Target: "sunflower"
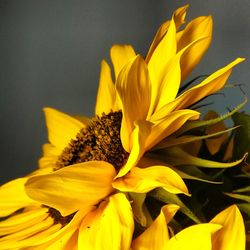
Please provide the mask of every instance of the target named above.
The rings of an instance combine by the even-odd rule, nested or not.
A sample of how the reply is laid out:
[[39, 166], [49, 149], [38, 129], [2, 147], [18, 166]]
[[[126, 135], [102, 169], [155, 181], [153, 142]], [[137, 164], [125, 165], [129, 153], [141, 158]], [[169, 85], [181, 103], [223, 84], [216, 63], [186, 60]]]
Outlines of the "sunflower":
[[[60, 249], [129, 249], [134, 229], [133, 211], [144, 227], [149, 223], [150, 217], [143, 204], [147, 192], [157, 187], [162, 187], [168, 192], [176, 194], [181, 193], [188, 194], [188, 190], [180, 176], [168, 166], [153, 164], [147, 167], [143, 166], [144, 155], [160, 142], [180, 129], [187, 121], [199, 119], [199, 112], [189, 108], [194, 104], [222, 88], [225, 84], [234, 66], [244, 60], [239, 58], [212, 74], [200, 83], [184, 92], [181, 83], [198, 63], [207, 49], [211, 41], [212, 23], [211, 17], [199, 17], [193, 20], [183, 29], [179, 30], [185, 20], [187, 5], [176, 10], [171, 20], [165, 22], [158, 30], [146, 58], [136, 54], [130, 45], [114, 45], [110, 52], [116, 78], [112, 79], [111, 69], [106, 61], [102, 60], [99, 86], [94, 118], [73, 117], [51, 108], [44, 108], [48, 132], [49, 143], [44, 145], [44, 155], [39, 162], [39, 170], [27, 179], [23, 177], [13, 193], [13, 185], [8, 183], [0, 189], [1, 204], [0, 208], [4, 213], [0, 226], [3, 230], [0, 236], [0, 249], [32, 247], [56, 249], [54, 243]], [[33, 216], [41, 210], [41, 218], [34, 220], [34, 224], [49, 220], [48, 228], [32, 229], [26, 216], [27, 210]], [[24, 221], [24, 227], [14, 231], [12, 223], [14, 217], [20, 222]], [[37, 235], [45, 233], [41, 241], [37, 240]], [[16, 196], [25, 197], [25, 200], [14, 200]], [[58, 226], [54, 233], [48, 233], [54, 226]], [[26, 198], [31, 203], [25, 204]], [[6, 209], [3, 204], [8, 204]]]
[[[194, 250], [199, 249], [230, 250], [245, 250], [245, 231], [243, 219], [239, 210], [235, 204], [227, 208], [218, 214], [208, 223], [197, 224], [186, 228], [175, 234], [171, 230], [171, 226], [169, 229], [165, 226], [172, 220], [179, 207], [175, 205], [165, 205], [161, 210], [161, 212], [149, 228], [148, 228], [132, 242], [132, 250], [139, 250], [145, 249], [150, 250], [166, 250], [164, 249], [173, 250], [177, 249], [179, 250], [183, 249], [187, 250], [191, 249]], [[168, 232], [172, 232], [172, 235]]]

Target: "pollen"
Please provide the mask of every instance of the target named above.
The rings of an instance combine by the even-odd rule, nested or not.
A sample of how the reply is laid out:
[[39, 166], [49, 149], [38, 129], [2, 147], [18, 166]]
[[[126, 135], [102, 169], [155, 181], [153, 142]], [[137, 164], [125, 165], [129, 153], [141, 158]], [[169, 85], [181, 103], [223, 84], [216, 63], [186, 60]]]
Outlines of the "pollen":
[[90, 161], [105, 161], [110, 163], [118, 170], [123, 166], [127, 159], [129, 154], [124, 149], [122, 145], [120, 135], [120, 131], [122, 118], [122, 114], [121, 110], [116, 112], [112, 112], [93, 118], [89, 125], [84, 128], [80, 130], [75, 139], [70, 141], [69, 145], [64, 149], [62, 153], [59, 157], [56, 166], [55, 170], [74, 164]]

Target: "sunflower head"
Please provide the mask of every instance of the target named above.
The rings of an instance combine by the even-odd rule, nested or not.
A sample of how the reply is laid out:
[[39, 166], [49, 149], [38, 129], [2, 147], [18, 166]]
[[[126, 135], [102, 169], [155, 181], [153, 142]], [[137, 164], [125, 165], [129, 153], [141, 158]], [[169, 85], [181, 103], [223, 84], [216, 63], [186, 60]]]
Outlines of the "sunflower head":
[[79, 163], [90, 161], [105, 161], [111, 163], [118, 171], [124, 164], [124, 163], [128, 157], [128, 153], [123, 149], [120, 137], [120, 132], [122, 117], [122, 111], [111, 112], [106, 115], [104, 112], [102, 116], [97, 116], [91, 120], [88, 126], [80, 130], [75, 139], [71, 141], [67, 147], [63, 150], [56, 163], [56, 169]]

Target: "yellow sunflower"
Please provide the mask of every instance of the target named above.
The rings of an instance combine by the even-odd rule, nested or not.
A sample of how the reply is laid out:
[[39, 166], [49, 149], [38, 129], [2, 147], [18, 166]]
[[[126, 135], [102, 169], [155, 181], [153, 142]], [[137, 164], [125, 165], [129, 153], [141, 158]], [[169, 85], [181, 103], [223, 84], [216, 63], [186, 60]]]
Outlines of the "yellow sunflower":
[[[184, 22], [187, 6], [176, 10], [171, 19], [160, 27], [145, 59], [135, 53], [132, 47], [127, 45], [116, 45], [111, 48], [111, 58], [114, 66], [115, 80], [111, 76], [111, 70], [106, 61], [102, 61], [99, 87], [96, 105], [96, 116], [91, 119], [80, 117], [75, 118], [50, 108], [45, 109], [49, 143], [44, 145], [44, 154], [39, 163], [40, 169], [26, 180], [26, 178], [19, 179], [20, 183], [14, 188], [16, 180], [1, 187], [0, 192], [1, 203], [0, 208], [3, 213], [0, 226], [0, 249], [18, 249], [28, 247], [42, 249], [129, 249], [134, 229], [133, 211], [143, 218], [140, 223], [146, 225], [150, 219], [146, 210], [141, 216], [140, 212], [144, 210], [143, 203], [147, 192], [157, 187], [162, 187], [170, 193], [189, 193], [180, 176], [169, 167], [154, 164], [146, 168], [138, 163], [147, 152], [161, 141], [181, 128], [187, 121], [199, 118], [199, 112], [189, 109], [190, 105], [219, 90], [224, 86], [234, 66], [244, 60], [239, 58], [209, 76], [199, 84], [180, 94], [180, 84], [198, 63], [207, 49], [211, 41], [212, 23], [211, 17], [199, 17], [193, 20], [183, 29], [178, 31]], [[25, 212], [30, 212], [31, 217], [40, 212], [41, 216], [31, 221]], [[44, 228], [36, 228], [40, 222], [49, 221]], [[15, 229], [14, 220], [23, 225], [20, 229]], [[44, 235], [44, 237], [37, 239], [37, 235]]]
[[179, 207], [175, 205], [165, 205], [162, 209], [160, 214], [148, 229], [146, 229], [143, 233], [133, 240], [131, 250], [145, 250], [143, 249], [151, 250], [194, 250], [198, 249], [207, 250], [213, 249], [214, 250], [245, 250], [245, 245], [246, 239], [243, 219], [239, 210], [236, 205], [233, 205], [224, 210], [217, 215], [208, 223], [198, 224], [185, 228], [175, 235], [170, 235], [167, 227], [166, 226], [171, 220]]

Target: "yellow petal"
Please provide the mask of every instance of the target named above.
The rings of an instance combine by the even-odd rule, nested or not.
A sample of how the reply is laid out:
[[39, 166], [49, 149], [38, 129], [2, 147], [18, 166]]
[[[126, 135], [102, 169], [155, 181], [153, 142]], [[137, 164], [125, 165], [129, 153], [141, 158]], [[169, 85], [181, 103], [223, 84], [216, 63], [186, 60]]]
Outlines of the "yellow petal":
[[105, 60], [102, 60], [101, 65], [101, 69], [100, 76], [99, 85], [96, 103], [95, 112], [96, 115], [100, 116], [104, 113], [108, 114], [111, 110], [115, 111], [114, 108], [115, 101], [116, 95], [115, 90], [115, 86], [112, 80], [111, 71], [111, 70], [108, 64]]
[[52, 173], [29, 178], [26, 184], [26, 191], [29, 196], [45, 205], [55, 208], [64, 216], [66, 216], [80, 209], [91, 205], [95, 205], [113, 191], [111, 183], [116, 173], [114, 168], [110, 163], [99, 161], [92, 161], [69, 166]]
[[39, 167], [40, 169], [44, 169], [46, 168], [51, 170], [52, 173], [53, 169], [56, 169], [57, 167], [56, 163], [58, 159], [58, 157], [56, 156], [45, 156], [40, 159], [39, 160]]
[[56, 163], [58, 159], [58, 157], [61, 153], [61, 150], [60, 150], [56, 147], [51, 144], [48, 143], [43, 145], [43, 157], [39, 159], [39, 168], [43, 169], [44, 168], [50, 168], [52, 172], [56, 167]]
[[166, 34], [159, 43], [158, 45], [154, 51], [148, 63], [148, 68], [150, 77], [152, 84], [152, 92], [150, 109], [150, 113], [154, 113], [153, 112], [158, 101], [157, 97], [159, 92], [166, 73], [166, 71], [172, 58], [175, 56], [177, 47], [176, 40], [176, 28], [174, 20], [172, 19], [168, 30]]
[[180, 59], [181, 55], [180, 54], [176, 56], [174, 56], [173, 61], [172, 59], [169, 66], [167, 69], [166, 68], [164, 73], [165, 75], [161, 83], [159, 83], [157, 96], [156, 98], [154, 110], [152, 109], [154, 108], [151, 109], [152, 113], [157, 111], [167, 103], [175, 99], [179, 89], [181, 78]]
[[32, 237], [32, 236], [29, 238], [21, 241], [15, 242], [11, 241], [13, 242], [8, 243], [10, 248], [11, 246], [12, 248], [10, 249], [19, 249], [21, 248], [23, 250], [45, 250], [43, 249], [49, 250], [53, 250], [47, 246], [51, 245], [49, 243], [43, 244], [39, 244], [39, 240], [37, 244], [31, 244], [29, 243], [33, 241], [33, 238], [36, 238], [36, 236], [42, 237], [46, 239], [50, 234], [54, 234], [56, 232], [60, 231], [61, 227], [61, 225], [60, 224], [56, 224], [52, 226], [48, 228], [48, 229], [41, 232]]
[[22, 244], [22, 241], [38, 233], [48, 229], [49, 228], [54, 225], [54, 219], [47, 217], [45, 220], [39, 221], [28, 227], [24, 229], [11, 234], [5, 236], [0, 238], [0, 249], [5, 249], [14, 248], [10, 246], [12, 245], [15, 245], [16, 241], [18, 244], [18, 242]]
[[19, 231], [24, 230], [29, 227], [37, 223], [39, 223], [43, 221], [47, 216], [48, 218], [48, 208], [43, 207], [45, 208], [40, 207], [42, 208], [37, 208], [34, 212], [33, 210], [29, 211], [25, 211], [19, 214], [14, 215], [4, 220], [0, 221], [0, 237], [9, 234], [15, 233]]
[[127, 64], [130, 60], [131, 59], [137, 55], [131, 45], [115, 45], [111, 47], [110, 54], [111, 58], [114, 68], [115, 74], [115, 78], [116, 80], [119, 74], [119, 73], [125, 64]]
[[[145, 61], [148, 63], [154, 51], [168, 30], [169, 29], [170, 21], [172, 20], [167, 20], [169, 21], [164, 22], [159, 28], [157, 32], [151, 45]], [[185, 5], [185, 6], [179, 8], [174, 12], [173, 16], [174, 22], [175, 20], [176, 29], [178, 29], [185, 21], [186, 13], [188, 6], [189, 5]]]
[[159, 121], [155, 121], [155, 123], [151, 128], [150, 134], [148, 136], [146, 143], [146, 149], [152, 148], [154, 146], [162, 140], [176, 131], [188, 120], [192, 120], [197, 119], [199, 118], [199, 114], [197, 111], [186, 109], [187, 110], [183, 109], [184, 110], [177, 110], [171, 113], [166, 115], [164, 118], [160, 116], [159, 117], [157, 112], [153, 117], [152, 115], [152, 119], [162, 119]]
[[140, 168], [136, 167], [132, 168], [130, 172], [125, 176], [121, 178], [116, 179], [113, 183], [113, 187], [123, 192], [147, 193], [148, 192], [155, 188], [160, 187], [164, 188], [167, 191], [174, 194], [183, 193], [188, 194], [188, 190], [185, 184], [180, 176], [174, 171], [170, 168], [165, 166], [154, 166], [146, 168]]
[[44, 144], [42, 148], [43, 154], [45, 156], [59, 156], [61, 153], [61, 151], [57, 148], [51, 144], [49, 143], [45, 143], [47, 144]]
[[116, 178], [121, 177], [128, 173], [138, 162], [144, 153], [145, 151], [145, 145], [147, 137], [150, 132], [151, 125], [149, 122], [145, 122], [139, 121], [135, 123], [135, 127], [132, 133], [131, 138], [132, 148], [126, 163], [125, 164], [120, 170], [117, 175]]
[[203, 39], [200, 43], [196, 43], [189, 51], [182, 56], [181, 61], [182, 76], [182, 80], [184, 80], [192, 70], [200, 61], [208, 48], [211, 42], [212, 34], [212, 17], [210, 16], [201, 16], [191, 21], [186, 27], [179, 38], [177, 44], [177, 50], [179, 51], [185, 47], [189, 44], [194, 41], [200, 37], [208, 37], [208, 39]]
[[[74, 249], [69, 247], [67, 240], [71, 241], [70, 237], [73, 236], [84, 216], [95, 208], [91, 207], [88, 207], [85, 209], [77, 212], [69, 223], [63, 227], [61, 224], [54, 224], [49, 227], [48, 228], [28, 237], [23, 239], [19, 241], [15, 240], [6, 240], [1, 243], [0, 249], [24, 249], [31, 250], [35, 249], [38, 250], [42, 250], [47, 249], [45, 250], [64, 249], [62, 250]], [[51, 222], [51, 218], [47, 216]], [[35, 209], [32, 211], [36, 213]]]
[[167, 243], [169, 239], [169, 235], [168, 231], [167, 224], [173, 217], [179, 208], [178, 206], [174, 205], [165, 205], [161, 210], [160, 214], [152, 224], [149, 228], [148, 228], [138, 237], [132, 242], [132, 249], [135, 250], [163, 250], [167, 249], [171, 250], [173, 249], [167, 248], [166, 247]]
[[199, 84], [193, 87], [187, 91], [182, 94], [172, 102], [171, 102], [163, 107], [158, 112], [160, 116], [160, 113], [165, 114], [175, 109], [182, 109], [189, 106], [194, 103], [211, 94], [216, 92], [222, 88], [223, 88], [226, 83], [227, 80], [231, 73], [233, 67], [238, 64], [245, 60], [242, 58], [238, 58], [223, 68], [219, 70], [212, 74]]
[[48, 137], [50, 142], [59, 149], [62, 150], [67, 146], [72, 139], [75, 139], [77, 134], [84, 125], [78, 120], [70, 116], [51, 108], [45, 108], [44, 111], [45, 112], [46, 122], [48, 130]]
[[212, 235], [221, 228], [221, 226], [217, 224], [212, 224], [208, 223], [206, 224], [200, 224], [188, 227], [189, 228], [184, 229], [177, 234], [172, 237], [167, 243], [165, 249], [174, 250], [210, 250], [214, 248], [212, 248], [211, 239]]
[[129, 250], [132, 238], [134, 228], [133, 215], [132, 210], [130, 204], [125, 195], [120, 193], [121, 194], [116, 194], [109, 197], [109, 200], [102, 202], [100, 206], [94, 211], [88, 214], [84, 219], [79, 230], [79, 249], [90, 250], [106, 250], [110, 249], [115, 250]]
[[26, 194], [24, 189], [24, 185], [27, 180], [26, 176], [25, 178], [19, 178], [11, 181], [5, 184], [0, 187], [0, 217], [4, 217], [9, 215], [19, 209], [29, 205], [35, 204], [36, 202], [31, 199]]
[[52, 240], [54, 241], [48, 244], [43, 244], [40, 249], [43, 250], [43, 249], [50, 250], [78, 250], [78, 232], [75, 227], [74, 229], [69, 230], [62, 235], [58, 240]]
[[198, 44], [200, 44], [204, 42], [204, 40], [207, 40], [207, 37], [200, 37], [190, 43], [180, 51], [174, 56], [173, 57], [169, 63], [169, 66], [165, 69], [164, 74], [165, 74], [160, 85], [158, 87], [158, 91], [156, 105], [154, 112], [156, 112], [162, 107], [166, 104], [174, 100], [179, 90], [181, 79], [181, 70], [180, 61], [183, 56], [185, 57], [187, 53], [191, 51]]
[[228, 208], [224, 210], [214, 217], [211, 221], [211, 223], [214, 223], [219, 224], [223, 226], [222, 229], [217, 232], [216, 233], [213, 237], [213, 249], [218, 250], [245, 250], [245, 246], [246, 238], [245, 233], [244, 222], [241, 214], [239, 210], [236, 205], [233, 205]]
[[121, 138], [123, 146], [127, 152], [130, 152], [130, 141], [129, 143], [130, 136], [134, 127], [134, 122], [137, 120], [145, 120], [147, 116], [150, 103], [151, 87], [150, 89], [151, 84], [149, 78], [147, 66], [141, 56], [137, 56], [128, 64], [123, 69], [120, 73], [117, 80], [116, 86], [120, 99], [122, 103], [122, 107], [123, 115], [121, 129]]

